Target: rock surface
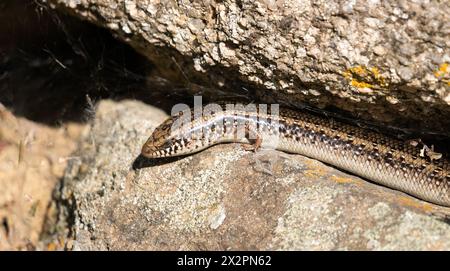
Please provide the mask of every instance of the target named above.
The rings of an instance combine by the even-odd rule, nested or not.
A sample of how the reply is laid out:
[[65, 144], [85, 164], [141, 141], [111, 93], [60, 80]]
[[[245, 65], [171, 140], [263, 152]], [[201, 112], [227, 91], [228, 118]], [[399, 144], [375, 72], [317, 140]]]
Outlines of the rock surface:
[[328, 106], [336, 107], [362, 118], [415, 130], [448, 134], [450, 123], [450, 52], [450, 2], [434, 0], [400, 1], [396, 0], [380, 1], [376, 0], [354, 1], [241, 0], [211, 1], [109, 0], [39, 0], [106, 28], [152, 61], [158, 69], [156, 73], [174, 82], [181, 82], [205, 94], [209, 88], [241, 92], [254, 91], [252, 98], [258, 97], [263, 100], [287, 101], [296, 107], [302, 102], [322, 108]]
[[39, 241], [48, 206], [50, 202], [53, 189], [63, 175], [68, 161], [77, 158], [70, 155], [77, 147], [77, 140], [83, 132], [83, 124], [68, 123], [56, 128], [40, 124], [15, 116], [0, 104], [0, 250], [19, 250], [52, 249], [53, 244], [46, 248], [42, 247]]
[[[183, 158], [159, 161], [135, 160], [140, 151], [141, 146], [155, 127], [166, 118], [166, 113], [137, 101], [112, 102], [107, 100], [100, 103], [89, 134], [83, 139], [79, 153], [81, 159], [71, 160], [62, 183], [56, 194], [59, 212], [58, 227], [69, 227], [73, 240], [67, 248], [77, 250], [148, 250], [248, 250], [450, 250], [450, 224], [443, 218], [450, 213], [449, 208], [438, 207], [415, 199], [402, 193], [367, 182], [357, 177], [346, 174], [319, 162], [299, 155], [293, 155], [271, 150], [252, 152], [245, 151], [239, 144], [218, 145], [197, 154]], [[140, 166], [135, 171], [132, 164]]]

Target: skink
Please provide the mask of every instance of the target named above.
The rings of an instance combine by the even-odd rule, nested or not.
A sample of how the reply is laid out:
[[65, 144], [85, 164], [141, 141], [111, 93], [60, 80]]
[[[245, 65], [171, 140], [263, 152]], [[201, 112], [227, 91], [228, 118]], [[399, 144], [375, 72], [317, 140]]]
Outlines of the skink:
[[404, 192], [421, 199], [437, 204], [450, 207], [450, 162], [444, 157], [428, 155], [420, 146], [389, 137], [376, 132], [303, 112], [299, 112], [287, 109], [281, 109], [275, 114], [256, 105], [256, 110], [248, 110], [233, 104], [227, 111], [222, 104], [217, 110], [208, 109], [209, 114], [194, 115], [194, 110], [182, 111], [177, 115], [169, 118], [154, 130], [152, 134], [143, 146], [141, 154], [148, 158], [156, 158], [186, 155], [198, 152], [215, 144], [232, 142], [253, 144], [257, 147], [266, 143], [276, 149], [286, 152], [304, 155], [324, 162], [350, 172], [374, 182]]

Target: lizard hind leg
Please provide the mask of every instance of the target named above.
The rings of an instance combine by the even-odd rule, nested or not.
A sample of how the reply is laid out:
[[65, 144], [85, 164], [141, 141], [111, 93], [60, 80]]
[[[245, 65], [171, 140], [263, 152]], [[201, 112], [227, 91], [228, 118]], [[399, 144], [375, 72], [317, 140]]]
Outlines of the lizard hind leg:
[[242, 147], [247, 151], [253, 151], [255, 152], [259, 150], [262, 144], [262, 137], [255, 126], [248, 123], [246, 123], [245, 126], [245, 138], [247, 139], [248, 143], [246, 144], [242, 144]]
[[247, 144], [243, 143], [242, 146], [244, 150], [249, 151], [253, 151], [255, 152], [259, 150], [261, 146], [262, 142], [262, 138], [259, 136], [257, 136], [256, 139], [248, 139], [249, 143], [250, 144]]

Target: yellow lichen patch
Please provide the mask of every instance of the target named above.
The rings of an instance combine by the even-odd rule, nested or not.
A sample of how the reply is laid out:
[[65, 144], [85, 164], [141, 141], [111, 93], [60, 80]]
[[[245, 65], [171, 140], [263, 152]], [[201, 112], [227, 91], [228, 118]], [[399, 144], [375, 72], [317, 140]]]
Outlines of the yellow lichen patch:
[[304, 161], [305, 165], [308, 166], [308, 169], [303, 171], [304, 175], [309, 178], [313, 177], [317, 178], [318, 177], [322, 177], [327, 175], [328, 173], [328, 171], [322, 166], [320, 164], [318, 165], [316, 161], [312, 160], [308, 160]]
[[344, 72], [343, 75], [346, 79], [350, 81], [350, 85], [354, 87], [358, 88], [358, 90], [363, 90], [362, 93], [372, 93], [371, 89], [379, 89], [386, 88], [388, 85], [387, 81], [381, 74], [378, 68], [374, 67], [369, 68], [365, 66], [357, 66], [349, 69]]
[[439, 67], [437, 71], [434, 72], [435, 77], [439, 78], [443, 82], [450, 86], [450, 79], [447, 78], [450, 77], [450, 67], [448, 63], [442, 63]]
[[345, 184], [350, 183], [358, 185], [361, 183], [354, 179], [346, 177], [342, 177], [333, 175], [329, 178], [332, 180], [340, 184]]
[[317, 177], [321, 177], [326, 176], [327, 172], [325, 170], [319, 169], [309, 169], [304, 171], [304, 175], [309, 178]]
[[447, 63], [442, 63], [439, 67], [437, 71], [433, 74], [437, 77], [442, 77], [448, 73], [449, 73], [448, 67], [449, 69], [449, 64]]
[[[351, 85], [358, 88], [363, 89], [367, 88], [370, 89], [374, 86], [373, 85], [365, 82], [360, 82], [354, 79], [351, 80]], [[367, 92], [369, 91], [364, 91]]]
[[399, 203], [403, 205], [409, 206], [420, 209], [427, 212], [432, 210], [433, 209], [432, 205], [428, 203], [422, 202], [417, 201], [405, 196], [399, 196], [398, 199]]

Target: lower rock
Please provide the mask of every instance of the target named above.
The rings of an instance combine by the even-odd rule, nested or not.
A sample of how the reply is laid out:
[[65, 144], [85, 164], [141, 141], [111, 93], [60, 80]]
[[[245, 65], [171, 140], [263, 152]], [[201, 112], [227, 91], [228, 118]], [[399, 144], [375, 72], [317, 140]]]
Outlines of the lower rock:
[[68, 221], [74, 240], [71, 248], [77, 250], [179, 250], [419, 250], [450, 250], [450, 225], [441, 217], [449, 212], [448, 208], [439, 207], [415, 199], [405, 194], [370, 183], [357, 177], [346, 174], [317, 161], [298, 155], [291, 155], [276, 151], [247, 152], [238, 144], [218, 145], [197, 154], [178, 159], [158, 161], [145, 161], [146, 167], [134, 170], [133, 165], [142, 145], [155, 127], [167, 117], [162, 111], [135, 101], [113, 102], [104, 100], [99, 106], [90, 134], [82, 141], [80, 153], [82, 159], [71, 161], [58, 194], [61, 213], [60, 223]]

